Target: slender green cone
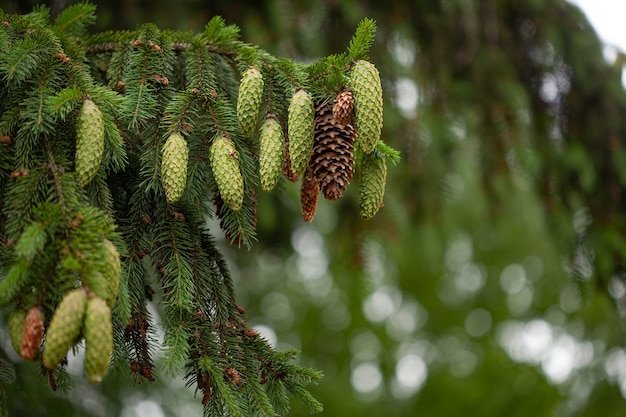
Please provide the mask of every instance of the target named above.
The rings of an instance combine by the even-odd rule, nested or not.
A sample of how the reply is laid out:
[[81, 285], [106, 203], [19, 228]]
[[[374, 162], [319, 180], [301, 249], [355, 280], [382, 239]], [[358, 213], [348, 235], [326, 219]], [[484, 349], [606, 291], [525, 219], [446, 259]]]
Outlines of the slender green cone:
[[254, 132], [262, 99], [264, 84], [263, 78], [261, 72], [255, 67], [250, 67], [243, 75], [240, 83], [237, 104], [237, 113], [240, 130], [244, 136], [251, 137]]
[[76, 289], [67, 293], [58, 305], [49, 325], [47, 330], [43, 353], [43, 363], [46, 368], [53, 369], [59, 364], [68, 351], [74, 344], [80, 333], [87, 303], [87, 293], [82, 289]]
[[111, 287], [107, 276], [107, 272], [87, 265], [84, 272], [81, 276], [81, 280], [86, 287], [97, 296], [106, 300], [109, 300], [113, 298], [113, 294], [111, 292]]
[[113, 348], [113, 341], [111, 311], [105, 300], [98, 297], [93, 297], [87, 303], [83, 327], [83, 333], [85, 340], [85, 368], [89, 382], [93, 384], [98, 383], [104, 378], [108, 369]]
[[283, 133], [279, 123], [273, 116], [269, 116], [262, 125], [260, 133], [259, 164], [260, 179], [263, 190], [270, 191], [275, 187], [282, 171], [282, 167], [284, 156], [284, 148]]
[[231, 209], [236, 211], [240, 209], [243, 202], [244, 194], [244, 184], [239, 165], [239, 155], [232, 140], [221, 135], [218, 135], [211, 145], [209, 157], [215, 180], [222, 199]]
[[383, 204], [383, 200], [387, 171], [387, 167], [385, 161], [374, 154], [363, 154], [363, 159], [361, 163], [361, 171], [359, 193], [360, 216], [364, 219], [370, 219], [375, 215]]
[[314, 104], [309, 94], [300, 88], [294, 95], [291, 100], [288, 111], [288, 123], [289, 151], [291, 162], [291, 167], [294, 174], [298, 176], [303, 174], [307, 166], [312, 149], [314, 137]]
[[109, 306], [113, 306], [119, 292], [119, 288], [121, 273], [121, 264], [119, 252], [113, 243], [109, 239], [104, 239], [103, 244], [105, 251], [107, 269], [104, 273], [108, 283], [110, 296], [106, 300]]
[[184, 191], [186, 183], [189, 150], [186, 140], [178, 133], [173, 133], [167, 139], [163, 147], [163, 151], [161, 169], [161, 179], [165, 192], [168, 203], [173, 203], [179, 200]]
[[83, 188], [94, 178], [100, 167], [102, 160], [104, 148], [104, 121], [102, 113], [91, 99], [87, 97], [84, 101], [78, 116], [77, 129], [75, 168], [79, 185]]
[[361, 149], [368, 154], [372, 152], [381, 135], [383, 122], [383, 101], [381, 81], [378, 71], [374, 65], [367, 61], [359, 60], [354, 65], [351, 73], [350, 84], [354, 99], [354, 121]]
[[20, 354], [21, 350], [21, 344], [23, 336], [24, 330], [24, 326], [26, 315], [26, 310], [14, 310], [10, 315], [8, 319], [9, 330], [9, 334], [11, 341], [13, 347], [16, 353]]

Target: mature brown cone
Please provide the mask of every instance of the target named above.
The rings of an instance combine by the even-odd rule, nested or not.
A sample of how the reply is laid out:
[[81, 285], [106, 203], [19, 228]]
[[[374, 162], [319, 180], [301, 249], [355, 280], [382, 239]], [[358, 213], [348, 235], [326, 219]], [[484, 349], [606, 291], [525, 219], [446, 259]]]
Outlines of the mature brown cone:
[[310, 222], [312, 221], [315, 215], [318, 201], [318, 196], [320, 192], [319, 182], [314, 177], [309, 166], [305, 172], [302, 181], [300, 193], [302, 212], [302, 216], [305, 221]]
[[309, 164], [314, 176], [319, 182], [320, 188], [326, 199], [333, 200], [340, 198], [353, 176], [353, 144], [356, 139], [356, 133], [351, 124], [344, 125], [338, 122], [334, 116], [331, 105], [320, 105], [316, 107], [314, 141], [313, 149]]
[[333, 114], [337, 121], [342, 124], [349, 124], [351, 123], [353, 108], [354, 110], [354, 99], [351, 90], [347, 89], [339, 93], [333, 104]]
[[38, 306], [30, 308], [26, 316], [24, 324], [24, 332], [22, 338], [20, 355], [25, 359], [30, 360], [34, 360], [38, 353], [42, 338], [44, 323], [43, 314]]

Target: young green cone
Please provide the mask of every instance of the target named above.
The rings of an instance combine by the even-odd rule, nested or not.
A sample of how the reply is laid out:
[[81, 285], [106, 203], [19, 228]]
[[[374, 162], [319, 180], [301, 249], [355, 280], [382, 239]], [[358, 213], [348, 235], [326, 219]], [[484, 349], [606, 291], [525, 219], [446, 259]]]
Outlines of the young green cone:
[[233, 210], [239, 210], [242, 204], [244, 195], [244, 184], [242, 175], [239, 166], [239, 155], [232, 140], [219, 134], [214, 140], [211, 146], [209, 154], [209, 158], [215, 180], [222, 200]]
[[23, 336], [24, 330], [24, 326], [26, 315], [26, 310], [14, 310], [10, 315], [8, 319], [9, 334], [14, 351], [21, 355], [21, 344]]
[[87, 97], [84, 101], [78, 116], [77, 129], [75, 167], [78, 182], [81, 187], [85, 186], [94, 178], [100, 167], [103, 155], [104, 147], [104, 121], [102, 113], [91, 99]]
[[167, 139], [163, 147], [163, 151], [161, 167], [161, 179], [165, 192], [168, 203], [173, 203], [179, 200], [183, 193], [186, 185], [188, 158], [189, 151], [186, 140], [178, 133], [173, 133]]
[[119, 286], [121, 274], [121, 264], [119, 252], [113, 243], [109, 239], [104, 239], [103, 244], [105, 251], [105, 255], [107, 267], [106, 271], [104, 271], [105, 277], [109, 285], [109, 289], [110, 297], [106, 300], [110, 307], [113, 305], [117, 297], [119, 290]]
[[314, 104], [309, 94], [300, 88], [294, 95], [291, 100], [288, 111], [288, 122], [289, 152], [292, 172], [298, 176], [304, 173], [307, 166], [313, 145], [314, 135]]
[[350, 86], [354, 99], [354, 123], [361, 149], [368, 154], [372, 152], [381, 135], [383, 120], [383, 105], [382, 88], [379, 73], [375, 66], [369, 62], [362, 60], [358, 60], [353, 67], [350, 78]]
[[83, 333], [85, 340], [85, 368], [89, 382], [93, 384], [98, 383], [104, 378], [108, 369], [113, 347], [113, 343], [111, 311], [106, 302], [102, 299], [98, 297], [93, 297], [87, 303], [83, 327]]
[[363, 154], [363, 159], [361, 165], [361, 171], [359, 193], [360, 214], [362, 218], [369, 219], [373, 217], [382, 205], [385, 187], [387, 168], [385, 161], [373, 154]]
[[87, 293], [82, 289], [76, 289], [67, 293], [58, 305], [47, 330], [43, 354], [43, 363], [46, 368], [50, 369], [54, 369], [61, 361], [80, 334], [87, 301]]
[[254, 133], [254, 129], [256, 125], [257, 119], [262, 98], [264, 83], [261, 72], [255, 67], [250, 67], [243, 75], [239, 87], [239, 91], [237, 103], [237, 113], [240, 130], [244, 136], [249, 137]]
[[283, 134], [280, 125], [274, 116], [268, 116], [261, 128], [260, 134], [259, 163], [260, 179], [263, 190], [267, 191], [271, 191], [277, 183], [282, 170], [284, 155], [284, 151]]

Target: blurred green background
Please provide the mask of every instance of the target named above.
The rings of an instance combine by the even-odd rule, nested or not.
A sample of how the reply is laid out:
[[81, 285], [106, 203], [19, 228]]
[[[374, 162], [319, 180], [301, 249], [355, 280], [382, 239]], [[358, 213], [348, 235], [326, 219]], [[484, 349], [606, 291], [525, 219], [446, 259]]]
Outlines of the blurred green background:
[[[98, 21], [93, 31], [131, 29], [143, 22], [155, 22], [160, 28], [200, 31], [212, 16], [219, 15], [242, 28], [242, 39], [276, 54], [307, 62], [344, 50], [362, 17], [375, 18], [379, 30], [370, 57], [381, 72], [385, 101], [383, 140], [402, 152], [402, 164], [389, 169], [384, 208], [370, 222], [359, 219], [357, 186], [350, 187], [344, 198], [334, 203], [322, 201], [311, 225], [300, 220], [299, 184], [289, 184], [282, 193], [259, 193], [258, 243], [249, 251], [222, 244], [236, 279], [238, 302], [246, 308], [250, 323], [280, 349], [298, 348], [301, 363], [323, 370], [325, 378], [311, 390], [325, 406], [324, 416], [623, 416], [626, 411], [626, 336], [625, 223], [626, 149], [626, 93], [621, 82], [622, 55], [608, 62], [595, 32], [581, 12], [564, 0], [413, 0], [369, 1], [323, 0], [287, 1], [116, 0], [98, 2]], [[135, 385], [130, 377], [111, 375], [100, 387], [86, 385], [77, 359], [69, 364], [75, 386], [68, 396], [52, 393], [33, 363], [19, 362], [3, 332], [0, 355], [16, 363], [17, 383], [9, 389], [11, 416], [201, 416], [201, 403], [181, 380], [157, 371], [157, 383]], [[38, 1], [2, 1], [6, 12], [29, 12]], [[306, 409], [294, 399], [292, 416], [307, 415]], [[55, 11], [73, 2], [47, 2]], [[211, 228], [219, 236], [218, 223]]]

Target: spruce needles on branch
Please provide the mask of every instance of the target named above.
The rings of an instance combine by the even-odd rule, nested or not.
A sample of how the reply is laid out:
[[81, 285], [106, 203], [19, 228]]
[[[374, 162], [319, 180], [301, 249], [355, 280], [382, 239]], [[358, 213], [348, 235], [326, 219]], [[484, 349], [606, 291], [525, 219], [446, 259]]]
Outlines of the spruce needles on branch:
[[[218, 217], [227, 238], [234, 244], [250, 246], [255, 239], [256, 193], [260, 192], [259, 169], [266, 191], [273, 189], [282, 167], [289, 167], [289, 139], [298, 164], [288, 179], [313, 171], [310, 181], [331, 184], [339, 181], [344, 189], [352, 176], [353, 142], [360, 127], [344, 97], [340, 122], [328, 106], [351, 82], [359, 87], [353, 107], [366, 106], [382, 114], [382, 101], [367, 96], [369, 90], [380, 92], [380, 79], [353, 76], [353, 67], [361, 64], [374, 38], [375, 22], [366, 19], [360, 24], [347, 52], [329, 57], [307, 66], [269, 53], [239, 40], [239, 29], [214, 16], [201, 34], [161, 30], [149, 23], [135, 30], [87, 35], [86, 28], [95, 21], [95, 7], [85, 2], [67, 8], [51, 25], [44, 6], [25, 16], [0, 14], [0, 43], [5, 52], [0, 57], [0, 247], [0, 303], [9, 313], [16, 347], [21, 335], [47, 335], [42, 349], [52, 388], [67, 387], [66, 358], [73, 345], [85, 337], [87, 349], [86, 372], [91, 383], [103, 378], [110, 360], [116, 370], [129, 369], [137, 381], [154, 380], [155, 324], [147, 307], [154, 297], [162, 307], [166, 370], [173, 374], [184, 372], [187, 383], [201, 392], [206, 416], [275, 415], [289, 411], [288, 394], [300, 399], [314, 412], [322, 408], [305, 387], [322, 376], [320, 372], [293, 364], [295, 352], [278, 353], [248, 325], [236, 302], [232, 277], [205, 224], [207, 218]], [[397, 160], [397, 153], [372, 136], [368, 141], [379, 163]], [[41, 360], [36, 339], [19, 352], [27, 359]], [[0, 406], [6, 401], [1, 385], [11, 382], [10, 372], [0, 372]], [[325, 109], [324, 123], [314, 126], [315, 108]], [[380, 177], [366, 188], [382, 198]], [[336, 147], [339, 139], [350, 141], [334, 153], [323, 153]], [[294, 97], [304, 103], [303, 112], [290, 104]], [[339, 163], [345, 168], [339, 177], [331, 167]], [[297, 132], [303, 137], [286, 138], [284, 132]], [[31, 311], [38, 312], [39, 321], [26, 318]], [[259, 165], [259, 146], [264, 162]], [[356, 150], [362, 151], [357, 137]]]

